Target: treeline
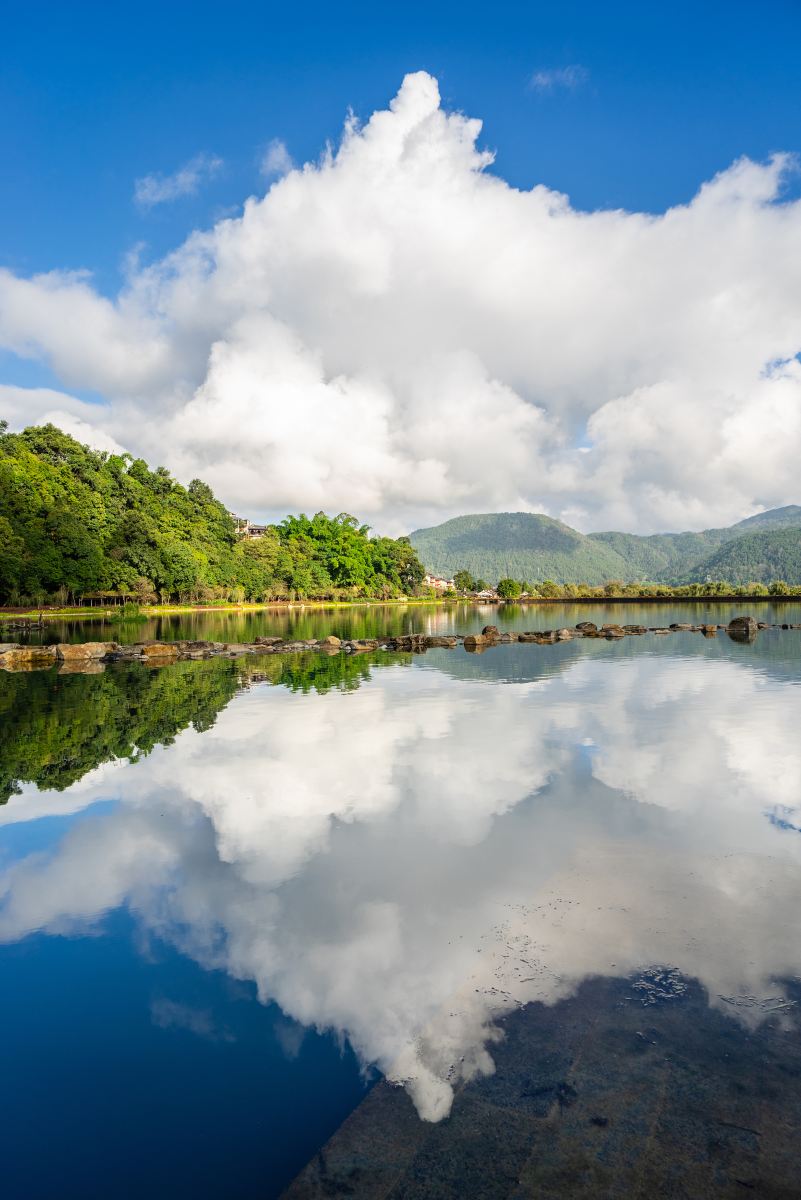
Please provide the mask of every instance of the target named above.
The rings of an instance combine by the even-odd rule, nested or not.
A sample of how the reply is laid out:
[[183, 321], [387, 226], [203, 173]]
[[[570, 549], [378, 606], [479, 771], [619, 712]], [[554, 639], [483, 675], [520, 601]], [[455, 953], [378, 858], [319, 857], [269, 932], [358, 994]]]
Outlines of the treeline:
[[370, 536], [369, 529], [347, 514], [288, 517], [256, 540], [239, 539], [233, 518], [204, 482], [194, 479], [186, 489], [161, 466], [152, 471], [142, 459], [91, 450], [52, 425], [33, 427], [14, 434], [0, 421], [0, 604], [76, 603], [88, 597], [127, 597], [140, 603], [179, 601], [189, 603], [260, 601], [287, 598], [383, 598], [416, 593], [425, 574], [409, 540]]
[[[749, 597], [766, 597], [801, 596], [801, 585], [791, 585], [782, 580], [774, 580], [768, 584], [756, 581], [743, 584], [720, 580], [673, 585], [648, 582], [625, 583], [621, 580], [610, 580], [602, 585], [560, 583], [550, 580], [535, 583], [503, 577], [497, 584], [496, 593], [502, 599], [512, 600], [521, 598], [542, 599], [572, 599], [655, 598], [710, 598], [726, 596]], [[459, 571], [453, 576], [457, 592], [468, 595], [486, 589], [487, 585], [483, 580], [476, 580], [467, 571]]]

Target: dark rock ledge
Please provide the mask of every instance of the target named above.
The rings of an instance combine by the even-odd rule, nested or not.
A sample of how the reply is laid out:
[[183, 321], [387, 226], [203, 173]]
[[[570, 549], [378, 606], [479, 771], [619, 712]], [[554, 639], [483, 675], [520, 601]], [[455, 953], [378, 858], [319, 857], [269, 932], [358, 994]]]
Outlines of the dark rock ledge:
[[520, 632], [502, 632], [491, 624], [477, 634], [439, 635], [414, 634], [370, 639], [341, 639], [333, 635], [318, 639], [290, 641], [277, 637], [258, 637], [251, 643], [230, 643], [184, 640], [164, 642], [152, 641], [130, 644], [99, 642], [45, 646], [28, 646], [15, 643], [0, 643], [0, 668], [8, 671], [44, 669], [56, 666], [64, 673], [101, 671], [106, 663], [133, 661], [155, 666], [181, 660], [314, 651], [330, 654], [342, 653], [353, 654], [377, 651], [422, 653], [431, 648], [453, 649], [462, 644], [467, 652], [480, 653], [495, 646], [513, 643], [553, 644], [582, 638], [616, 640], [632, 636], [696, 633], [709, 637], [724, 629], [733, 640], [752, 642], [760, 629], [801, 629], [801, 624], [776, 624], [772, 626], [756, 622], [751, 616], [737, 616], [727, 625], [704, 625], [673, 624], [668, 627], [608, 624], [599, 626], [585, 620], [574, 628]]

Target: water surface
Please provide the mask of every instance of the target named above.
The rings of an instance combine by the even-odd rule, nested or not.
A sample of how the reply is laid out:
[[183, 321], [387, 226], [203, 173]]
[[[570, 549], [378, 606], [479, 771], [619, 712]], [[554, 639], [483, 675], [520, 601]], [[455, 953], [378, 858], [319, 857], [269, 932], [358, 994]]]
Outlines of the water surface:
[[[398, 1085], [420, 1130], [438, 1130], [440, 1163], [473, 1091], [508, 1083], [515, 1022], [543, 1014], [528, 1050], [523, 1104], [545, 1131], [580, 1088], [575, 1067], [554, 1067], [559, 1045], [593, 1004], [603, 1022], [649, 1044], [648, 988], [687, 1034], [703, 1030], [685, 1104], [717, 1104], [725, 1126], [732, 1093], [728, 1053], [770, 1033], [787, 1069], [770, 1084], [789, 1112], [798, 1100], [796, 997], [801, 960], [797, 915], [801, 901], [801, 631], [769, 630], [749, 645], [691, 634], [558, 644], [500, 646], [480, 655], [440, 650], [421, 655], [303, 655], [180, 663], [157, 670], [122, 663], [94, 676], [35, 672], [0, 676], [0, 1031], [3, 1074], [12, 1099], [4, 1117], [4, 1178], [11, 1196], [277, 1196], [381, 1077]], [[739, 1055], [737, 1096], [758, 1096], [757, 1062]], [[611, 1154], [612, 1126], [598, 1126], [592, 1155]], [[540, 617], [500, 610], [521, 629], [546, 625]], [[437, 608], [431, 620], [484, 620]], [[736, 1189], [732, 1164], [714, 1167]], [[650, 1094], [647, 1077], [637, 1083], [640, 1106]], [[760, 1171], [783, 1169], [763, 1153]], [[678, 1146], [670, 1170], [684, 1170]], [[455, 1193], [469, 1196], [469, 1172]]]

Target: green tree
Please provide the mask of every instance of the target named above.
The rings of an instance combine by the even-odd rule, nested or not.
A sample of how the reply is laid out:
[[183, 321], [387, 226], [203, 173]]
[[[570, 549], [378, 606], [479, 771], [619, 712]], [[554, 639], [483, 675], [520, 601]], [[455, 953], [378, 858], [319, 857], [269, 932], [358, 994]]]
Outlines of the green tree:
[[453, 579], [456, 590], [460, 592], [472, 592], [479, 589], [477, 589], [476, 581], [470, 572], [465, 570], [460, 570], [454, 573]]
[[522, 588], [519, 581], [509, 578], [504, 578], [498, 581], [497, 590], [498, 595], [503, 599], [514, 599], [520, 596], [522, 592]]

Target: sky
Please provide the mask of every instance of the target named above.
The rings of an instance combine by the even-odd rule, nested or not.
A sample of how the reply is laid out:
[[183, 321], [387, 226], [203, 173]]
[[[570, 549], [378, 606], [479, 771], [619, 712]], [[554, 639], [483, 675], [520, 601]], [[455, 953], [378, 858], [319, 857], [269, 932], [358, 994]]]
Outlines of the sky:
[[350, 511], [381, 532], [402, 533], [464, 512], [540, 510], [585, 530], [617, 528], [643, 532], [725, 525], [764, 508], [798, 502], [797, 465], [801, 442], [801, 243], [801, 76], [796, 65], [801, 6], [792, 2], [503, 4], [305, 5], [302, 12], [267, 3], [32, 3], [0, 3], [0, 413], [15, 428], [49, 419], [99, 449], [123, 450], [167, 466], [182, 482], [204, 477], [231, 508], [254, 519], [292, 511]]

